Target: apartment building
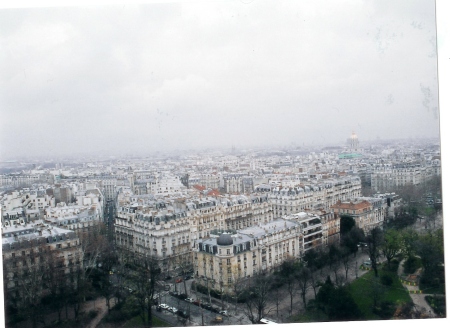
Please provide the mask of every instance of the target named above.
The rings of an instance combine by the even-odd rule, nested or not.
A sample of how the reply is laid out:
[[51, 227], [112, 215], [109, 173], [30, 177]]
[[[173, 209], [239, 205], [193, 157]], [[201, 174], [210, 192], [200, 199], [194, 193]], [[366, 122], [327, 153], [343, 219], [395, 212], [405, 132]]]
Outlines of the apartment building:
[[300, 224], [285, 219], [277, 219], [264, 224], [257, 225], [240, 230], [233, 234], [229, 233], [222, 233], [218, 235], [212, 235], [208, 238], [196, 240], [194, 244], [194, 263], [195, 273], [198, 278], [198, 284], [208, 285], [212, 288], [218, 290], [224, 289], [228, 293], [233, 292], [233, 285], [240, 279], [252, 276], [263, 271], [271, 271], [288, 259], [298, 258], [302, 252], [302, 230]]
[[385, 219], [386, 211], [383, 204], [383, 199], [377, 198], [362, 198], [351, 201], [339, 201], [330, 207], [336, 215], [340, 216], [345, 215], [354, 218], [356, 225], [363, 230], [365, 234], [376, 227], [382, 227]]
[[190, 220], [185, 210], [177, 208], [163, 202], [156, 202], [153, 206], [133, 204], [126, 206], [119, 206], [117, 209], [117, 215], [115, 221], [115, 234], [116, 246], [121, 250], [134, 255], [134, 259], [138, 261], [141, 256], [150, 256], [160, 261], [160, 265], [163, 271], [169, 271], [180, 265], [188, 265], [192, 264], [191, 258], [190, 231]]
[[235, 230], [253, 226], [260, 223], [266, 223], [272, 220], [272, 211], [266, 197], [256, 196], [251, 197], [241, 196], [196, 198], [197, 199], [168, 199], [155, 197], [151, 195], [137, 195], [125, 197], [122, 203], [118, 204], [115, 225], [116, 246], [133, 254], [151, 256], [159, 260], [163, 269], [169, 271], [182, 264], [192, 265], [192, 251], [193, 241], [200, 238], [207, 238], [211, 234], [226, 230]]
[[316, 209], [318, 210], [305, 210], [306, 214], [310, 215], [314, 215], [320, 218], [322, 226], [322, 242], [323, 246], [328, 246], [333, 244], [337, 245], [340, 241], [340, 217], [335, 214], [332, 210]]
[[393, 164], [390, 163], [386, 164], [373, 165], [370, 177], [371, 179], [371, 187], [376, 191], [382, 190], [383, 191], [410, 184], [411, 185], [417, 185], [423, 182], [427, 177], [427, 172], [426, 168], [417, 163], [405, 163]]
[[[268, 194], [269, 200], [273, 207], [275, 217], [297, 213], [309, 209], [315, 209], [319, 208], [328, 209], [339, 200], [346, 200], [361, 196], [361, 181], [359, 177], [353, 176], [332, 180], [325, 180], [315, 183], [301, 184], [296, 187], [274, 187]], [[257, 187], [257, 191], [261, 190]]]
[[[4, 286], [5, 292], [14, 298], [19, 299], [23, 299], [31, 297], [29, 293], [33, 292], [37, 301], [48, 292], [48, 288], [51, 283], [48, 278], [56, 275], [55, 269], [59, 272], [60, 276], [67, 280], [68, 285], [74, 282], [70, 278], [70, 274], [76, 272], [82, 265], [83, 258], [78, 237], [73, 231], [52, 226], [39, 221], [39, 222], [6, 227], [2, 226], [2, 245], [3, 267]], [[10, 301], [9, 297], [6, 301]]]
[[308, 213], [304, 212], [301, 212], [287, 216], [290, 221], [298, 223], [300, 226], [302, 235], [301, 244], [301, 248], [302, 252], [299, 257], [301, 257], [309, 250], [322, 248], [325, 244], [324, 240], [328, 241], [328, 235], [324, 238], [324, 233], [323, 224], [321, 218], [317, 215], [311, 212]]
[[102, 207], [95, 204], [85, 205], [71, 205], [69, 206], [63, 203], [59, 203], [56, 207], [46, 209], [44, 212], [44, 222], [53, 226], [69, 229], [77, 233], [82, 231], [86, 232], [98, 226], [103, 220], [102, 211]]

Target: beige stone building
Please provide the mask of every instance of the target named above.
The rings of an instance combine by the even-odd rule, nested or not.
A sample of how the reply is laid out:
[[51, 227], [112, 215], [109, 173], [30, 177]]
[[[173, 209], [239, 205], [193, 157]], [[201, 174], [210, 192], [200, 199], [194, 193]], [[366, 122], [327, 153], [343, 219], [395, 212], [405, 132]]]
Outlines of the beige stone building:
[[55, 276], [58, 272], [49, 272], [56, 270], [59, 272], [59, 277], [66, 280], [67, 286], [73, 285], [74, 281], [70, 275], [82, 267], [83, 257], [79, 240], [73, 231], [55, 227], [36, 221], [36, 223], [29, 223], [22, 225], [6, 227], [2, 227], [2, 249], [4, 288], [7, 293], [12, 297], [19, 300], [31, 296], [27, 294], [32, 290], [37, 300], [48, 292], [49, 285], [54, 282], [46, 280], [49, 274]]
[[236, 283], [245, 278], [249, 278], [262, 271], [271, 271], [286, 260], [300, 257], [302, 253], [303, 240], [302, 235], [302, 228], [300, 224], [289, 220], [278, 219], [269, 222], [240, 230], [233, 234], [223, 233], [219, 235], [212, 235], [208, 238], [196, 240], [194, 244], [194, 268], [198, 283], [205, 285], [208, 284], [210, 288], [218, 290], [223, 289], [231, 294]]
[[345, 215], [353, 217], [357, 226], [364, 230], [365, 234], [376, 227], [382, 227], [386, 216], [386, 210], [383, 206], [383, 199], [377, 198], [362, 198], [351, 201], [347, 201], [345, 202], [339, 201], [334, 205], [330, 207], [336, 215], [340, 216]]

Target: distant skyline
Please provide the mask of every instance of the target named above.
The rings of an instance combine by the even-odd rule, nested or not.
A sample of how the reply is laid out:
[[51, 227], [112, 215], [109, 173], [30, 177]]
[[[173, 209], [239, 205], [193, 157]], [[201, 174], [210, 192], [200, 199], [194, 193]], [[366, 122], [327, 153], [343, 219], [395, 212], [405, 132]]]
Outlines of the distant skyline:
[[62, 156], [77, 153], [101, 153], [114, 155], [133, 152], [149, 153], [164, 150], [187, 149], [296, 145], [343, 144], [353, 130], [361, 140], [409, 138], [439, 138], [439, 125], [435, 6], [433, 1], [255, 1], [251, 2], [231, 1], [164, 3], [89, 7], [0, 9], [0, 43], [4, 49], [0, 63], [0, 157], [7, 158], [28, 155]]

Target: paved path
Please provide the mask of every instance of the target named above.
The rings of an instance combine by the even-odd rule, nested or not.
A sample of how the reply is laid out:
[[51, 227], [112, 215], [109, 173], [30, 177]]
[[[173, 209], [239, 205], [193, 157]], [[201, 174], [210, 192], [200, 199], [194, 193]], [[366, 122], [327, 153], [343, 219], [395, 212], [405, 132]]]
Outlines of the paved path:
[[[103, 298], [97, 298], [96, 300], [87, 302], [84, 305], [82, 309], [83, 312], [88, 313], [92, 310], [96, 310], [97, 314], [95, 318], [93, 318], [91, 322], [85, 327], [88, 328], [93, 328], [97, 327], [97, 326], [106, 314], [107, 314], [108, 310], [106, 303], [105, 298], [101, 297]], [[113, 299], [110, 302], [111, 309], [114, 306], [115, 302]]]
[[[428, 294], [422, 294], [410, 293], [410, 296], [416, 308], [420, 313], [424, 313], [428, 315], [429, 317], [433, 318], [438, 317], [433, 310], [425, 300], [425, 296], [430, 295]], [[418, 284], [415, 285], [406, 283], [407, 282], [402, 281], [403, 286], [409, 291], [412, 292], [417, 292], [420, 290]], [[404, 272], [403, 264], [405, 260], [403, 260], [399, 263], [398, 272], [398, 276], [401, 278]], [[414, 273], [417, 274], [418, 272]]]

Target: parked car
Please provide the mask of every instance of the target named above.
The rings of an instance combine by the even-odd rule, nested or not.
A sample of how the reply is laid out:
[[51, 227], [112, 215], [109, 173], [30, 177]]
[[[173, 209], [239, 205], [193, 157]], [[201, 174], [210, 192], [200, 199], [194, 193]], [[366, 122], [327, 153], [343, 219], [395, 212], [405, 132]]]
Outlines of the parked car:
[[173, 278], [171, 276], [167, 276], [166, 275], [165, 280], [169, 280]]
[[189, 318], [189, 316], [187, 312], [184, 310], [180, 309], [177, 311], [177, 315], [178, 315], [184, 318]]
[[191, 303], [193, 303], [195, 300], [192, 298], [186, 298], [185, 301]]
[[184, 280], [181, 278], [177, 278], [176, 281], [176, 283], [180, 283]]
[[160, 308], [165, 310], [169, 309], [169, 306], [166, 304], [163, 303], [159, 305]]
[[201, 303], [201, 307], [205, 309], [212, 310], [212, 308], [213, 308], [211, 304], [207, 303], [203, 303], [202, 305]]
[[200, 305], [200, 300], [196, 300], [191, 303], [198, 306]]
[[192, 275], [187, 275], [183, 278], [186, 280], [192, 279], [193, 278]]
[[228, 316], [228, 314], [226, 310], [222, 310], [218, 312], [220, 313], [219, 314], [226, 316]]
[[174, 307], [170, 307], [168, 310], [173, 313], [177, 313], [178, 309]]

